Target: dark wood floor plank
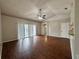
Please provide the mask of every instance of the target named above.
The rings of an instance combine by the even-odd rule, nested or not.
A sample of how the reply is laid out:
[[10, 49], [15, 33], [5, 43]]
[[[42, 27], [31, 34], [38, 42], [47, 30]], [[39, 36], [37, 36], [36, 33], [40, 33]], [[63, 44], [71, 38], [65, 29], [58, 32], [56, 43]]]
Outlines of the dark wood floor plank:
[[3, 44], [2, 55], [2, 59], [72, 59], [71, 56], [71, 52], [69, 39], [65, 38], [56, 37], [48, 36], [47, 37], [43, 36], [36, 36], [34, 37], [28, 38], [21, 40], [20, 40], [9, 42]]

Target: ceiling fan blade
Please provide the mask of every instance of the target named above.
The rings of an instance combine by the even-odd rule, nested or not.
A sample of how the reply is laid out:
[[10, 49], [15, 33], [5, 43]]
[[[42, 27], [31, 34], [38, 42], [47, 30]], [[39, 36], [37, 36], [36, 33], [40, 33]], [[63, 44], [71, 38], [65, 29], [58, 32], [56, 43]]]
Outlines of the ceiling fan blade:
[[46, 15], [42, 15], [44, 16], [41, 18], [46, 19]]

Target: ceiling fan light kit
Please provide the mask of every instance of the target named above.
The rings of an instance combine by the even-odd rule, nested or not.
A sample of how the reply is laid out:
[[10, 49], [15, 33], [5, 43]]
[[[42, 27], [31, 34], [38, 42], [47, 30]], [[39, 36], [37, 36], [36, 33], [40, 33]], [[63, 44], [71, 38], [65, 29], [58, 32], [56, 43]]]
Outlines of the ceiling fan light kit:
[[46, 12], [41, 9], [40, 8], [37, 16], [38, 16], [38, 19], [46, 19], [46, 15], [42, 12]]

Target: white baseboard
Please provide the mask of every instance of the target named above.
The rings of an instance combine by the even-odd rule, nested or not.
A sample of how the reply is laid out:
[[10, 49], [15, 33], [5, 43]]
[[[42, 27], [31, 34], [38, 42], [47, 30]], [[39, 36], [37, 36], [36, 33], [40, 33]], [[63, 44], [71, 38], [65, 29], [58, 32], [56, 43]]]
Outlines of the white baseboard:
[[0, 40], [0, 59], [1, 59], [2, 51], [2, 42]]
[[2, 46], [0, 46], [0, 59], [1, 59], [2, 51]]
[[10, 40], [2, 41], [2, 43], [4, 43], [17, 40], [19, 39], [12, 39]]

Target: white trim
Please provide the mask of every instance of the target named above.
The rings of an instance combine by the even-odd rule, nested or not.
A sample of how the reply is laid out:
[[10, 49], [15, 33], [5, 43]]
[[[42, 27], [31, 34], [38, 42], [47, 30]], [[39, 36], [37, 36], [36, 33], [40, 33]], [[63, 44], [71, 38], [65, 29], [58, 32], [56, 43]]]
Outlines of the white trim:
[[[46, 35], [49, 36], [61, 38], [67, 38], [65, 37], [53, 35]], [[67, 39], [69, 39], [68, 37]]]
[[0, 42], [0, 46], [2, 46], [2, 42]]
[[2, 51], [2, 46], [0, 46], [0, 59], [1, 59]]
[[0, 59], [1, 59], [2, 51], [2, 42], [0, 42]]
[[2, 43], [4, 43], [14, 41], [19, 39], [14, 39], [10, 40], [2, 41]]

